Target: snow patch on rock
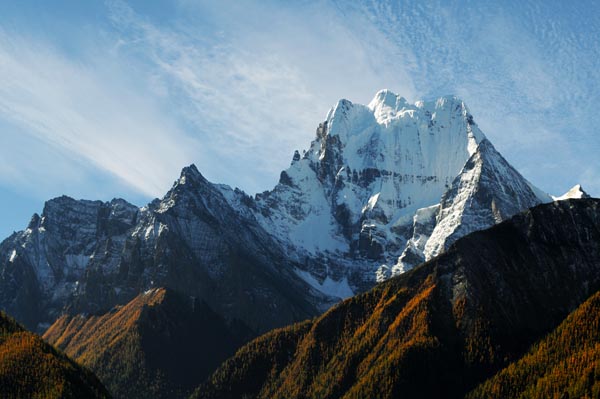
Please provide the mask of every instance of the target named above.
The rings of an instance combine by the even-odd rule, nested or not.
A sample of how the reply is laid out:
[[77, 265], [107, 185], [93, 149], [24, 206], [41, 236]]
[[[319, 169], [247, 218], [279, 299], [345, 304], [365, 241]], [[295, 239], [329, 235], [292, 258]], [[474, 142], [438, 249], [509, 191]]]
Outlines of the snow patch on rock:
[[338, 281], [334, 280], [328, 276], [320, 283], [312, 274], [306, 271], [297, 269], [295, 271], [297, 275], [310, 285], [310, 286], [328, 296], [344, 299], [349, 298], [355, 294], [349, 285], [346, 277], [345, 277]]

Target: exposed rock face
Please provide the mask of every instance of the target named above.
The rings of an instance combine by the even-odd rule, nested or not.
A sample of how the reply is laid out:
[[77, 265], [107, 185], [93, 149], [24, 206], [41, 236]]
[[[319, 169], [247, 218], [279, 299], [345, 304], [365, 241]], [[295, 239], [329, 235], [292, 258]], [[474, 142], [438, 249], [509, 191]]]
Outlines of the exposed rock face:
[[26, 230], [12, 235], [0, 245], [2, 257], [2, 273], [0, 277], [0, 295], [2, 306], [5, 310], [30, 328], [34, 328], [39, 322], [51, 322], [58, 316], [67, 303], [66, 299], [74, 296], [79, 291], [82, 278], [86, 275], [93, 279], [93, 269], [113, 270], [117, 268], [126, 239], [126, 234], [136, 222], [139, 212], [138, 208], [118, 198], [108, 203], [97, 201], [77, 201], [64, 196], [48, 201], [45, 205], [42, 216], [34, 215]]
[[195, 398], [342, 398], [393, 397], [459, 398], [512, 361], [520, 358], [534, 343], [560, 324], [566, 316], [600, 289], [600, 200], [585, 199], [554, 202], [535, 207], [489, 229], [476, 232], [458, 240], [443, 254], [362, 294], [342, 302], [317, 319], [274, 331], [258, 338], [239, 350], [235, 356], [226, 362], [196, 391]]
[[[180, 178], [162, 200], [156, 200], [140, 210], [122, 200], [114, 200], [109, 203], [82, 201], [62, 197], [47, 202], [41, 217], [34, 217], [27, 230], [13, 235], [3, 242], [0, 248], [2, 267], [0, 296], [2, 307], [31, 328], [43, 328], [53, 322], [63, 310], [92, 313], [105, 311], [118, 304], [126, 303], [140, 292], [156, 286], [165, 286], [202, 299], [225, 318], [244, 320], [256, 333], [317, 314], [318, 307], [334, 301], [314, 291], [293, 272], [295, 265], [290, 262], [280, 248], [256, 221], [243, 203], [251, 200], [241, 192], [207, 182], [193, 165], [183, 170]], [[238, 210], [229, 204], [239, 202]]]

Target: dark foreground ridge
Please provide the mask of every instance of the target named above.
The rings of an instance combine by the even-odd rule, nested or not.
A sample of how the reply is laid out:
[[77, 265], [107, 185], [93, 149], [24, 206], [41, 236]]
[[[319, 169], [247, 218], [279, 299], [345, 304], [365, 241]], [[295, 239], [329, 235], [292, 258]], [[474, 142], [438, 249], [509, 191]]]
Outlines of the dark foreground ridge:
[[[600, 199], [582, 199], [556, 202], [535, 207], [488, 230], [477, 232], [457, 241], [446, 253], [405, 274], [379, 285], [366, 293], [347, 300], [316, 319], [270, 332], [243, 347], [195, 391], [194, 398], [216, 399], [233, 398], [329, 398], [462, 397], [502, 369], [522, 357], [534, 343], [556, 328], [574, 310], [600, 288]], [[483, 398], [498, 380], [492, 380], [470, 396]], [[598, 335], [597, 323], [589, 327]], [[542, 363], [542, 367], [552, 368], [554, 363]], [[562, 335], [560, 328], [554, 334]]]

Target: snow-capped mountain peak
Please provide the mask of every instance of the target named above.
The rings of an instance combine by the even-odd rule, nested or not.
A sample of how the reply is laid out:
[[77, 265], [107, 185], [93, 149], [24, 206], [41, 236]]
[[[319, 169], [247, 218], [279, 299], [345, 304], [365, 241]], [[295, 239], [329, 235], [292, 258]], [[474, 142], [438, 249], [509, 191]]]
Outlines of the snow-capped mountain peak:
[[583, 189], [580, 184], [577, 184], [569, 190], [564, 194], [560, 196], [552, 196], [553, 200], [557, 201], [569, 199], [573, 199], [590, 198], [590, 195], [586, 193]]
[[368, 105], [368, 107], [373, 113], [378, 123], [383, 124], [405, 111], [410, 109], [411, 107], [405, 98], [398, 95], [386, 89], [378, 92], [373, 99]]
[[[354, 289], [361, 290], [372, 285], [373, 281], [414, 266], [398, 259], [424, 260], [427, 255], [424, 250], [430, 234], [434, 234], [439, 245], [430, 254], [437, 254], [445, 248], [444, 231], [460, 236], [476, 229], [485, 228], [511, 214], [540, 202], [538, 191], [502, 160], [478, 127], [464, 102], [455, 96], [444, 96], [432, 101], [421, 101], [411, 104], [404, 98], [388, 90], [380, 90], [368, 105], [355, 104], [347, 100], [340, 100], [329, 112], [326, 120], [318, 127], [316, 138], [300, 160], [295, 161], [283, 172], [279, 184], [271, 191], [257, 196], [257, 220], [299, 260], [305, 262], [307, 258], [324, 257], [326, 265], [312, 262], [308, 271], [321, 282], [327, 277], [337, 281], [347, 277]], [[447, 208], [439, 206], [444, 194], [462, 179], [473, 180], [473, 184], [462, 188], [460, 197], [472, 198], [474, 194], [468, 190], [478, 190], [482, 171], [487, 173], [483, 180], [503, 180], [489, 194], [491, 199], [502, 195], [509, 178], [516, 178], [520, 192], [515, 191], [512, 200], [517, 206], [495, 207], [496, 217], [468, 225], [461, 215], [469, 209], [469, 204]], [[449, 217], [456, 221], [453, 228], [433, 230], [437, 223]], [[479, 163], [475, 170], [464, 168], [468, 161], [475, 156]], [[429, 226], [421, 228], [425, 220]]]

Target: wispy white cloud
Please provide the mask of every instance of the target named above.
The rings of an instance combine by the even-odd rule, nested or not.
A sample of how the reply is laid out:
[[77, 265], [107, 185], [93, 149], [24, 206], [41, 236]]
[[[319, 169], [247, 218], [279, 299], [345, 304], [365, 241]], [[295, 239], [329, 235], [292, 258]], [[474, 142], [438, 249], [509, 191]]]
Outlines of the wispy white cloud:
[[[67, 157], [78, 159], [110, 173], [146, 195], [162, 194], [183, 163], [192, 161], [196, 145], [166, 113], [160, 111], [152, 100], [148, 100], [129, 80], [127, 75], [102, 54], [95, 58], [77, 62], [66, 57], [46, 43], [36, 42], [9, 32], [0, 32], [0, 114], [2, 119], [21, 128], [17, 130], [3, 131], [2, 135], [29, 135], [46, 144], [61, 150]], [[22, 164], [39, 163], [41, 169], [44, 164], [44, 152], [21, 159]], [[0, 150], [5, 158], [14, 149], [4, 145]]]
[[[499, 149], [534, 182], [555, 194], [578, 180], [593, 181], [600, 169], [592, 154], [599, 141], [589, 129], [600, 124], [593, 104], [598, 102], [598, 43], [590, 43], [589, 37], [600, 29], [580, 10], [555, 10], [551, 16], [545, 8], [526, 2], [481, 6], [459, 2], [335, 1], [278, 2], [274, 1], [177, 1], [167, 20], [145, 13], [143, 5], [133, 8], [126, 2], [117, 0], [105, 3], [110, 25], [92, 51], [87, 48], [74, 56], [60, 51], [50, 43], [31, 38], [18, 31], [0, 33], [0, 118], [22, 127], [20, 131], [72, 159], [75, 164], [90, 163], [146, 195], [162, 195], [183, 165], [194, 161], [209, 179], [242, 187], [250, 193], [270, 188], [290, 159], [293, 149], [306, 148], [318, 123], [339, 97], [365, 103], [379, 89], [387, 87], [411, 99], [457, 93], [467, 101], [477, 120]], [[586, 29], [573, 29], [575, 22], [564, 15], [573, 15]], [[573, 158], [586, 159], [586, 166], [572, 162]], [[0, 162], [0, 175], [10, 170]]]
[[[206, 3], [183, 5], [188, 12], [198, 17], [196, 28], [190, 24], [159, 26], [135, 12], [124, 2], [110, 2], [112, 19], [121, 34], [119, 51], [123, 53], [137, 52], [154, 68], [155, 83], [168, 90], [170, 96], [177, 98], [183, 119], [193, 124], [194, 132], [215, 156], [201, 167], [210, 175], [252, 191], [269, 188], [290, 160], [293, 149], [306, 148], [317, 126], [328, 110], [341, 96], [366, 103], [379, 88], [391, 86], [408, 96], [414, 95], [414, 90], [401, 65], [393, 64], [381, 49], [387, 39], [378, 31], [371, 31], [379, 40], [366, 41], [353, 30], [333, 6], [318, 4], [299, 8], [257, 3], [241, 7], [232, 2], [226, 6]], [[220, 29], [207, 39], [201, 15], [211, 15], [209, 23]], [[228, 164], [229, 173], [214, 170], [214, 160]]]

